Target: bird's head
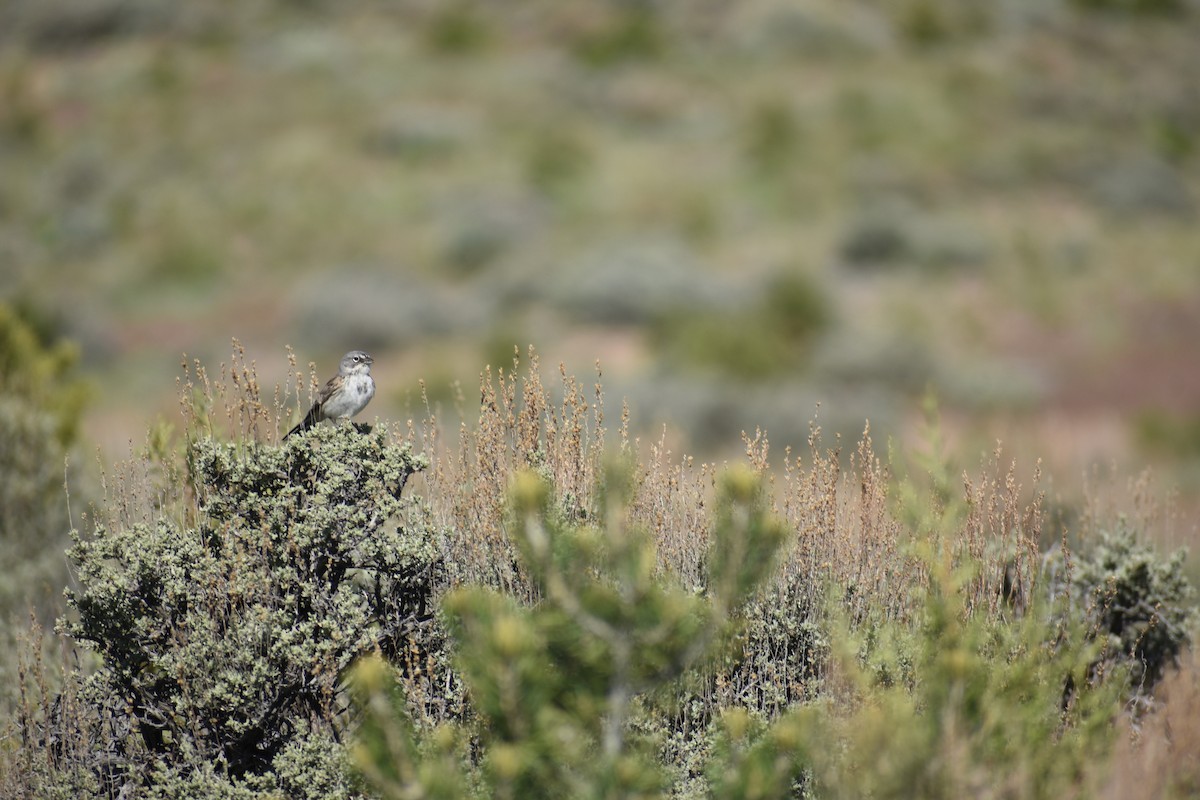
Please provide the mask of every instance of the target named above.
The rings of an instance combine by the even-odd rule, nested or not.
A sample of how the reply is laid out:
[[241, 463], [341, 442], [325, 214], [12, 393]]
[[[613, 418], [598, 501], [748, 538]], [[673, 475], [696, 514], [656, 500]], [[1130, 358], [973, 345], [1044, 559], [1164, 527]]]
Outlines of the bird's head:
[[373, 360], [372, 356], [362, 351], [355, 350], [348, 353], [342, 358], [339, 366], [339, 370], [342, 374], [361, 373], [369, 373]]

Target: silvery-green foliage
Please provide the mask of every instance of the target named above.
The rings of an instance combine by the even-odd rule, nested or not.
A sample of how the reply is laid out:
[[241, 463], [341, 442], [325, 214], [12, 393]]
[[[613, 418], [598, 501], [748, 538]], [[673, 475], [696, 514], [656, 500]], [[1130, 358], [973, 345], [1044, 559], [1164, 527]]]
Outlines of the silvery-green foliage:
[[1180, 550], [1165, 559], [1142, 541], [1124, 519], [1114, 529], [1102, 530], [1093, 548], [1077, 561], [1074, 589], [1101, 632], [1108, 637], [1108, 647], [1113, 659], [1130, 663], [1133, 686], [1148, 690], [1160, 680], [1189, 642], [1196, 617], [1191, 605], [1195, 592], [1184, 571], [1186, 551]]
[[[117, 749], [129, 759], [122, 780], [154, 785], [150, 763], [184, 780], [201, 764], [242, 783], [285, 778], [293, 786], [325, 784], [336, 797], [337, 776], [340, 746], [334, 746], [345, 724], [342, 672], [362, 653], [377, 650], [389, 655], [422, 636], [431, 616], [426, 606], [437, 561], [435, 545], [421, 505], [401, 495], [409, 478], [426, 464], [407, 444], [395, 444], [382, 426], [367, 435], [346, 427], [320, 427], [279, 445], [201, 439], [188, 444], [189, 500], [131, 525], [98, 525], [90, 537], [79, 537], [70, 554], [77, 565], [79, 588], [69, 596], [78, 618], [68, 628], [75, 638], [91, 646], [102, 658], [100, 677], [128, 736]], [[329, 741], [329, 763], [310, 769], [313, 759], [296, 757], [305, 740]]]

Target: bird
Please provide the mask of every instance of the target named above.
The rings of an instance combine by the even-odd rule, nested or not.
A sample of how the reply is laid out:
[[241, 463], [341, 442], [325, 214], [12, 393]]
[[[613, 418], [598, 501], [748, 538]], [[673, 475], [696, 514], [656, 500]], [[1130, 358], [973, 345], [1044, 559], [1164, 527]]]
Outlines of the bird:
[[347, 420], [362, 411], [374, 396], [375, 384], [369, 372], [374, 359], [364, 351], [354, 350], [344, 355], [340, 361], [338, 374], [329, 380], [323, 387], [303, 420], [284, 435], [284, 439], [298, 432], [307, 430], [323, 420]]

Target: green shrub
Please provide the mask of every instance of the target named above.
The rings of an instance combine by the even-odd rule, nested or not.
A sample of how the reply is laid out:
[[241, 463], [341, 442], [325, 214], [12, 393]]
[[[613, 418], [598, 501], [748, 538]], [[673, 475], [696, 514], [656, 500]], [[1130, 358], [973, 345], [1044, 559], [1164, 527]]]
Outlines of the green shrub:
[[0, 303], [0, 396], [11, 402], [18, 401], [35, 408], [46, 421], [57, 444], [66, 447], [75, 441], [88, 392], [86, 385], [76, 374], [79, 356], [78, 346], [68, 341], [55, 339], [52, 332], [37, 323], [37, 315]]
[[[1048, 623], [1048, 602], [1038, 601], [1016, 621], [981, 614], [965, 617], [971, 570], [952, 575], [933, 565], [934, 586], [926, 593], [914, 624], [879, 618], [857, 632], [844, 625], [832, 635], [843, 649], [822, 699], [784, 715], [764, 734], [791, 743], [820, 797], [933, 798], [988, 797], [1055, 798], [1083, 786], [1091, 767], [1101, 762], [1113, 740], [1112, 726], [1125, 682], [1119, 669], [1099, 677], [1090, 668], [1101, 647], [1079, 622]], [[757, 773], [772, 768], [770, 761], [755, 768]]]
[[744, 704], [756, 713], [774, 715], [813, 698], [820, 684], [820, 676], [829, 659], [831, 643], [823, 609], [808, 607], [808, 598], [813, 592], [808, 576], [792, 572], [776, 578], [758, 595], [748, 603], [744, 612], [745, 623], [739, 637], [737, 655], [727, 667], [722, 679], [737, 688]]
[[431, 49], [438, 53], [446, 55], [466, 55], [477, 51], [487, 44], [489, 37], [488, 22], [479, 11], [468, 2], [455, 2], [440, 7], [428, 21], [425, 36]]
[[418, 504], [401, 496], [408, 479], [426, 464], [409, 446], [392, 444], [383, 426], [366, 435], [345, 426], [317, 428], [280, 445], [198, 439], [187, 446], [187, 501], [181, 509], [168, 504], [156, 512], [99, 521], [89, 537], [78, 536], [70, 555], [77, 566], [79, 587], [68, 596], [77, 618], [66, 630], [100, 656], [102, 664], [91, 685], [101, 716], [112, 718], [120, 763], [104, 765], [115, 787], [139, 787], [150, 796], [222, 796], [233, 787], [275, 792], [285, 789], [288, 797], [348, 797], [350, 791], [337, 742], [346, 724], [342, 674], [361, 653], [376, 650], [394, 657], [422, 639], [432, 611], [427, 606], [437, 562], [435, 542]]
[[570, 40], [571, 53], [579, 60], [587, 65], [599, 68], [608, 67], [632, 61], [647, 61], [661, 57], [667, 46], [667, 36], [656, 5], [647, 3], [615, 4], [613, 12], [603, 15], [602, 22], [588, 30], [582, 30]]
[[1099, 634], [1107, 636], [1106, 660], [1128, 665], [1134, 688], [1149, 690], [1158, 682], [1188, 644], [1196, 618], [1191, 604], [1195, 593], [1184, 572], [1185, 551], [1180, 550], [1165, 560], [1142, 542], [1126, 521], [1122, 520], [1114, 527], [1103, 531], [1092, 549], [1076, 557], [1073, 589], [1078, 600], [1087, 608]]
[[698, 313], [694, 310], [682, 310], [662, 315], [651, 331], [665, 361], [743, 378], [762, 380], [789, 374], [803, 368], [807, 357], [818, 336], [829, 327], [832, 317], [828, 299], [816, 282], [800, 274], [778, 276], [764, 287], [760, 300], [749, 308], [738, 311]]
[[[53, 340], [50, 330], [39, 327], [36, 316], [0, 303], [0, 550], [5, 556], [0, 575], [0, 704], [9, 701], [16, 686], [16, 639], [28, 622], [31, 611], [47, 626], [61, 610], [61, 593], [68, 577], [62, 551], [69, 542], [68, 498], [64, 490], [68, 455], [75, 440], [88, 392], [86, 384], [77, 374], [78, 347], [69, 342]], [[81, 508], [86, 503], [77, 494], [76, 500]]]
[[1200, 457], [1200, 414], [1184, 415], [1174, 415], [1164, 412], [1147, 410], [1141, 413], [1136, 422], [1136, 433], [1140, 441], [1149, 448], [1183, 459]]
[[[638, 696], [672, 681], [711, 650], [723, 634], [724, 621], [740, 608], [770, 570], [783, 531], [766, 516], [759, 481], [746, 470], [729, 472], [723, 484], [707, 562], [706, 590], [702, 595], [658, 578], [651, 535], [627, 520], [631, 483], [626, 475], [614, 471], [606, 475], [604, 509], [594, 526], [574, 526], [559, 519], [549, 487], [530, 472], [517, 479], [512, 511], [522, 558], [543, 600], [530, 609], [500, 591], [464, 587], [448, 595], [444, 608], [457, 646], [457, 658], [479, 725], [479, 775], [488, 797], [660, 797], [667, 779], [651, 742], [637, 735], [631, 724]], [[460, 797], [473, 776], [453, 756], [464, 733], [445, 728], [419, 743], [382, 664], [360, 667], [361, 702], [368, 712], [357, 751], [362, 768], [385, 797]]]
[[897, 28], [911, 44], [920, 47], [954, 44], [979, 39], [987, 34], [992, 26], [991, 13], [987, 4], [960, 3], [949, 0], [908, 0], [894, 11]]
[[525, 169], [530, 184], [542, 191], [551, 194], [562, 194], [586, 178], [594, 162], [594, 155], [585, 137], [565, 127], [558, 126], [545, 132], [530, 144]]
[[801, 133], [793, 111], [787, 104], [779, 100], [773, 100], [763, 103], [752, 109], [745, 123], [744, 144], [745, 156], [751, 165], [766, 176], [786, 168], [799, 149]]

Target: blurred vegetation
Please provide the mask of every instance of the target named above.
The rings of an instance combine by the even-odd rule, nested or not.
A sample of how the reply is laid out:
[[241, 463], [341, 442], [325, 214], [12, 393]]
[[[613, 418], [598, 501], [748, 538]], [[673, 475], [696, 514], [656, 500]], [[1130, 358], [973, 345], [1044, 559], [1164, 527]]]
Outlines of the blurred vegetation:
[[[783, 414], [746, 392], [722, 397], [721, 385], [770, 381], [811, 406], [823, 399], [827, 430], [851, 437], [865, 415], [894, 435], [914, 397], [934, 383], [953, 411], [1024, 414], [1073, 407], [1078, 368], [1110, 356], [1115, 335], [1133, 338], [1141, 311], [1174, 296], [1196, 303], [1199, 108], [1193, 83], [1200, 16], [1192, 2], [1010, 1], [985, 6], [945, 0], [792, 3], [760, 0], [717, 8], [683, 4], [525, 0], [511, 4], [261, 0], [199, 7], [142, 0], [13, 0], [0, 7], [0, 297], [25, 297], [77, 339], [100, 386], [97, 430], [118, 444], [141, 435], [122, 411], [181, 351], [214, 358], [214, 330], [238, 335], [259, 353], [292, 341], [319, 363], [351, 346], [370, 347], [400, 385], [376, 399], [397, 412], [420, 376], [444, 384], [471, 381], [479, 351], [493, 335], [518, 332], [576, 370], [592, 364], [596, 340], [614, 341], [606, 368], [649, 421], [667, 418], [706, 450], [713, 417], [737, 431], [768, 423], [780, 443], [803, 444], [807, 413]], [[1170, 387], [1167, 377], [1122, 378], [1113, 372], [1088, 401], [1134, 418]], [[755, 305], [776, 292], [782, 271], [819, 289], [792, 312]], [[804, 331], [779, 327], [778, 313], [803, 316]], [[898, 369], [894, 354], [919, 354], [923, 364]], [[984, 420], [972, 432], [983, 447], [991, 437]], [[839, 367], [849, 342], [856, 348], [851, 368]]]
[[[89, 394], [87, 385], [78, 373], [78, 347], [53, 337], [50, 324], [18, 309], [0, 302], [0, 545], [5, 555], [0, 581], [0, 679], [5, 697], [15, 689], [17, 634], [27, 628], [31, 615], [45, 626], [51, 623], [62, 607], [62, 590], [68, 580], [67, 563], [63, 555], [72, 523], [68, 513], [67, 481], [76, 471], [68, 462]], [[80, 510], [86, 507], [87, 499], [76, 482], [74, 501]]]
[[79, 354], [78, 345], [55, 335], [53, 322], [38, 317], [33, 310], [19, 306], [0, 305], [0, 391], [7, 403], [25, 405], [46, 419], [53, 442], [61, 448], [67, 448], [76, 440], [84, 407], [88, 399], [88, 389], [77, 373]]
[[698, 314], [683, 308], [663, 316], [653, 328], [656, 345], [667, 363], [675, 367], [699, 367], [738, 379], [753, 381], [800, 373], [805, 369], [818, 337], [833, 322], [826, 295], [809, 279], [796, 273], [777, 278], [764, 288], [762, 297], [750, 307], [742, 310]]
[[1137, 422], [1136, 433], [1146, 446], [1157, 450], [1165, 451], [1180, 457], [1191, 458], [1200, 457], [1200, 413], [1193, 416], [1169, 414], [1159, 411], [1147, 410], [1141, 414]]

